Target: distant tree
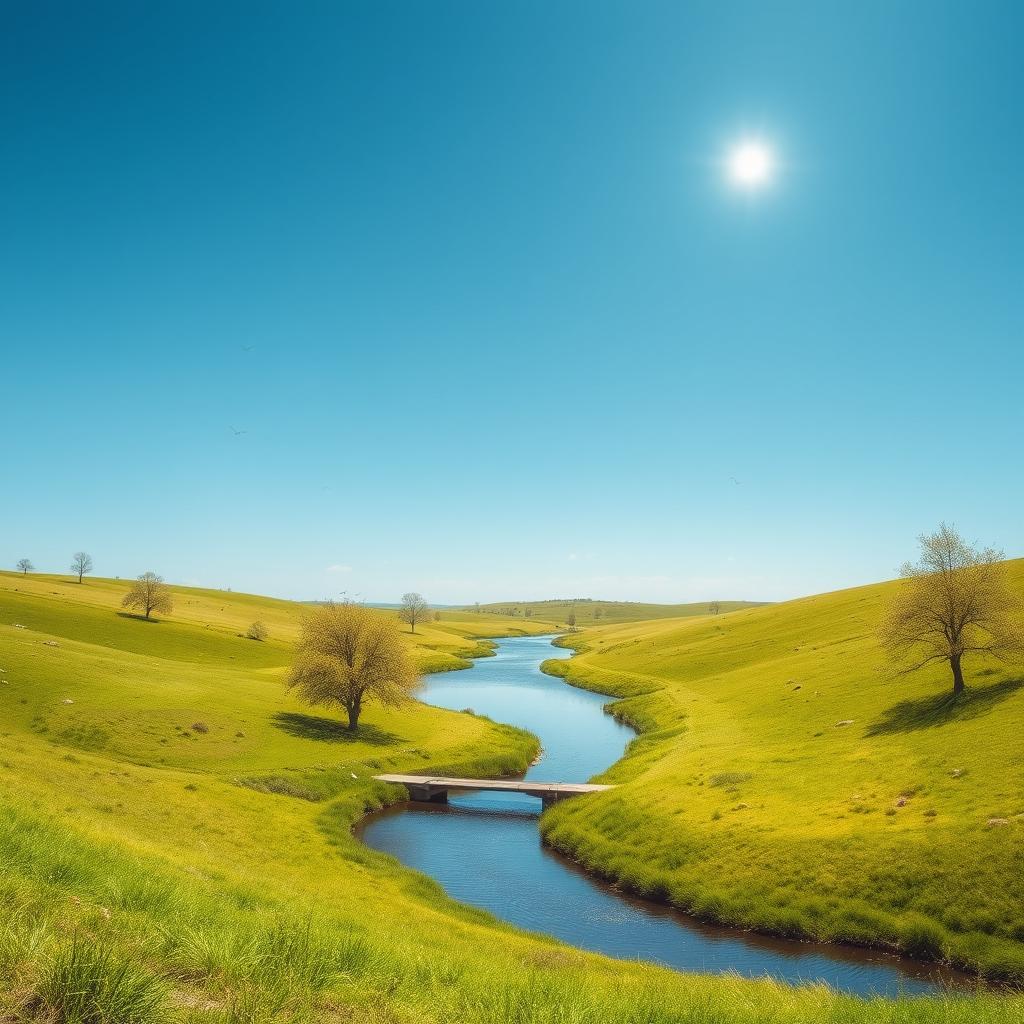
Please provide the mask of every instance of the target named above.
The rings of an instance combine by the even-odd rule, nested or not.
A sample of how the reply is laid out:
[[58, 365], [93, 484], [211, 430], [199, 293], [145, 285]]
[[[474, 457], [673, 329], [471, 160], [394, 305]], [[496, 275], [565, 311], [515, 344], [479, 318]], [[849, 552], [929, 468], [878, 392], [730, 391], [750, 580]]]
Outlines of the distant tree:
[[144, 611], [146, 620], [150, 619], [152, 611], [170, 615], [173, 609], [171, 589], [163, 582], [163, 578], [149, 571], [139, 576], [123, 599], [122, 603], [123, 607], [140, 609]]
[[600, 619], [603, 615], [603, 609], [599, 606], [595, 607], [593, 615], [595, 620]]
[[529, 607], [524, 608], [524, 616], [527, 618], [531, 618], [533, 614], [533, 609]]
[[419, 593], [410, 592], [403, 595], [398, 617], [410, 626], [411, 632], [415, 633], [416, 623], [425, 619], [430, 611], [428, 603]]
[[25, 575], [30, 572], [34, 572], [35, 570], [34, 566], [30, 560], [24, 558], [19, 560], [16, 566], [17, 570], [22, 572]]
[[246, 637], [253, 640], [262, 642], [266, 640], [268, 635], [268, 631], [266, 627], [262, 622], [257, 620], [253, 622], [247, 630]]
[[1010, 585], [1003, 552], [991, 548], [979, 549], [966, 543], [954, 528], [943, 523], [935, 533], [920, 536], [920, 560], [901, 567], [901, 575], [905, 580], [891, 600], [880, 627], [880, 640], [895, 658], [909, 662], [902, 672], [912, 672], [934, 662], [948, 662], [953, 679], [953, 693], [955, 697], [965, 690], [962, 660], [968, 654], [990, 655], [1004, 660], [1024, 652], [1024, 639], [1018, 619], [1023, 604]]
[[78, 584], [82, 583], [84, 575], [91, 572], [93, 568], [93, 562], [89, 554], [80, 551], [73, 556], [73, 560], [70, 567], [70, 571], [78, 576]]
[[440, 621], [441, 619], [441, 615], [440, 611], [434, 611], [433, 616], [433, 620], [436, 621]]
[[569, 627], [575, 628], [576, 624], [576, 616], [574, 612], [570, 612], [566, 618], [566, 622]]
[[288, 680], [288, 686], [297, 690], [300, 698], [312, 706], [337, 706], [346, 710], [349, 731], [356, 731], [364, 702], [372, 698], [387, 706], [397, 706], [409, 699], [419, 682], [400, 629], [392, 618], [359, 605], [328, 603], [312, 612], [303, 620], [295, 661]]
[[481, 606], [479, 601], [477, 601], [474, 606], [475, 612], [479, 614], [481, 611]]
[[710, 603], [708, 607], [708, 613], [712, 615], [718, 615], [720, 612], [720, 602], [716, 600]]

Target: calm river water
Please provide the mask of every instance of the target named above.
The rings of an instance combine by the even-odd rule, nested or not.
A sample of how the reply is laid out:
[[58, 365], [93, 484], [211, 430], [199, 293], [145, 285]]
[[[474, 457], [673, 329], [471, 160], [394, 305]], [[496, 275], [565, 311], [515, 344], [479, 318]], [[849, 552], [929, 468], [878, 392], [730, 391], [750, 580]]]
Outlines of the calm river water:
[[[838, 990], [865, 995], [926, 994], [963, 981], [953, 972], [873, 951], [776, 939], [702, 924], [662, 905], [627, 897], [592, 877], [541, 843], [537, 826], [539, 800], [516, 794], [484, 794], [452, 797], [448, 806], [406, 803], [364, 819], [357, 831], [363, 842], [438, 880], [450, 895], [526, 929], [547, 933], [571, 944], [619, 958], [648, 960], [683, 971], [732, 972], [749, 977], [769, 976], [790, 983], [823, 982]], [[423, 700], [450, 709], [470, 708], [489, 717], [526, 728], [541, 738], [544, 754], [525, 776], [545, 781], [584, 782], [620, 758], [633, 732], [602, 711], [608, 698], [572, 687], [538, 670], [543, 659], [569, 657], [570, 651], [550, 646], [550, 636], [500, 640], [496, 656], [478, 660], [472, 669], [428, 677]]]

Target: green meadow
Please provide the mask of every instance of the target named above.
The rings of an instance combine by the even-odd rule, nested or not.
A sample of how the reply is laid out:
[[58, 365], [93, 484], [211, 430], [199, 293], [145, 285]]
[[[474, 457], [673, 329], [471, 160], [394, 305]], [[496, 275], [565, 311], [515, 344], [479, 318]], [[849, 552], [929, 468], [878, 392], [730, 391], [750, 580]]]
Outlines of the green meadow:
[[[676, 618], [724, 613], [761, 605], [761, 602], [733, 601], [702, 602], [678, 604], [664, 604], [584, 599], [557, 599], [550, 600], [519, 602], [496, 602], [479, 605], [480, 614], [496, 614], [518, 618], [543, 620], [565, 628], [570, 616], [574, 616], [577, 627], [665, 618]], [[460, 611], [476, 613], [478, 606], [467, 606]]]
[[[621, 697], [613, 712], [642, 731], [623, 758], [600, 779], [620, 786], [591, 800], [563, 803], [544, 816], [541, 827], [547, 842], [630, 891], [667, 901], [702, 918], [797, 938], [815, 938], [889, 947], [923, 958], [944, 959], [992, 978], [1024, 983], [1024, 666], [976, 660], [967, 665], [968, 691], [953, 703], [948, 666], [938, 665], [912, 675], [898, 675], [877, 644], [876, 629], [891, 583], [837, 592], [716, 617], [610, 626], [565, 638], [578, 655], [545, 667], [578, 685]], [[1014, 587], [1024, 592], [1024, 560], [1011, 563]]]
[[[301, 707], [282, 685], [302, 606], [246, 595], [175, 587], [175, 612], [152, 623], [120, 612], [124, 581], [0, 575], [0, 1020], [61, 1024], [258, 1024], [262, 1022], [600, 1024], [874, 1022], [892, 1024], [1000, 1022], [1024, 1019], [1022, 998], [996, 994], [882, 1001], [839, 996], [825, 989], [692, 975], [592, 955], [516, 929], [447, 898], [435, 883], [355, 841], [350, 827], [362, 815], [404, 795], [369, 778], [377, 771], [498, 773], [522, 770], [537, 752], [537, 738], [481, 717], [413, 704], [396, 711], [370, 706], [354, 739], [334, 717]], [[866, 591], [721, 616], [597, 630], [580, 637], [587, 649], [570, 669], [575, 680], [633, 696], [619, 706], [647, 730], [610, 776], [624, 784], [611, 800], [584, 798], [551, 814], [550, 839], [651, 894], [676, 897], [694, 869], [687, 851], [703, 848], [709, 877], [722, 878], [719, 864], [738, 864], [766, 910], [787, 886], [803, 919], [819, 886], [820, 922], [854, 900], [848, 893], [870, 875], [887, 900], [905, 880], [907, 905], [899, 912], [885, 904], [861, 923], [871, 939], [910, 915], [951, 941], [977, 943], [976, 963], [1020, 964], [1008, 908], [1021, 891], [1012, 873], [1020, 825], [986, 829], [985, 816], [1020, 813], [1007, 715], [1021, 714], [1021, 698], [1004, 675], [991, 675], [970, 717], [948, 723], [926, 703], [941, 680], [901, 683], [856, 673], [853, 663], [872, 663], [865, 628], [878, 594]], [[408, 638], [423, 670], [456, 669], [489, 650], [487, 637], [551, 630], [546, 622], [448, 611]], [[957, 906], [991, 885], [969, 921], [951, 922], [924, 905], [940, 884], [922, 876], [929, 847], [941, 867], [968, 840]], [[726, 920], [739, 904], [738, 885], [691, 890], [721, 903], [697, 908]], [[822, 878], [819, 856], [832, 851], [849, 878]], [[885, 864], [898, 837], [924, 861]], [[796, 845], [768, 882], [770, 859], [785, 841]], [[888, 817], [895, 787], [914, 791], [907, 805]], [[255, 619], [269, 629], [266, 643], [243, 636]], [[842, 731], [830, 719], [855, 719]]]

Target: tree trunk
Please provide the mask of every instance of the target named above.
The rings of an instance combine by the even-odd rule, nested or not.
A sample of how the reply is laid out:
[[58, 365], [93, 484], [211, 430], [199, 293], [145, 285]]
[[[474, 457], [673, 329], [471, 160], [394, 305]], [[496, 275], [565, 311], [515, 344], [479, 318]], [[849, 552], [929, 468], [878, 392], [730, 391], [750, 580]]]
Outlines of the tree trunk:
[[356, 699], [349, 702], [346, 706], [348, 717], [348, 730], [352, 732], [356, 731], [358, 727], [358, 722], [361, 711], [361, 699]]
[[965, 691], [965, 684], [961, 664], [961, 655], [955, 655], [950, 658], [950, 664], [954, 680], [953, 691], [954, 696], [958, 696]]
[[148, 621], [149, 620], [151, 611], [151, 608], [147, 607], [146, 606], [145, 613], [145, 617]]

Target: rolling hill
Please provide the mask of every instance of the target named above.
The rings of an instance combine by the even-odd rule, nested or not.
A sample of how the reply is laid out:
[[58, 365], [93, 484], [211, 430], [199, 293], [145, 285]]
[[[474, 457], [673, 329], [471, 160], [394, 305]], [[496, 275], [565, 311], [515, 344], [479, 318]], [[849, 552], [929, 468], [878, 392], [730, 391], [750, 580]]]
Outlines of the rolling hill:
[[[547, 842], [629, 889], [667, 901], [704, 918], [775, 933], [891, 946], [919, 956], [945, 958], [993, 977], [1024, 980], [1024, 665], [974, 662], [966, 695], [951, 703], [948, 667], [938, 665], [911, 676], [898, 675], [880, 650], [875, 632], [891, 583], [812, 597], [717, 617], [608, 626], [564, 639], [579, 652], [572, 660], [551, 662], [547, 668], [577, 684], [621, 697], [613, 711], [643, 731], [622, 760], [600, 779], [621, 786], [592, 800], [557, 807], [541, 821]], [[1015, 585], [1024, 594], [1024, 561], [1010, 563]]]
[[[350, 828], [361, 815], [405, 794], [369, 778], [380, 770], [488, 775], [522, 770], [537, 751], [536, 738], [480, 717], [415, 704], [389, 712], [370, 705], [355, 739], [332, 717], [299, 706], [281, 684], [301, 606], [253, 596], [176, 588], [176, 612], [154, 624], [117, 614], [125, 582], [92, 579], [80, 586], [54, 577], [0, 576], [0, 1020], [54, 1024], [321, 1024], [496, 1024], [731, 1024], [876, 1021], [880, 1024], [997, 1024], [1021, 1013], [1024, 1003], [993, 994], [925, 1000], [863, 1001], [817, 987], [794, 989], [774, 983], [679, 974], [641, 963], [610, 961], [513, 928], [448, 898], [434, 882], [359, 844]], [[545, 628], [539, 624], [449, 613], [410, 640], [423, 666], [451, 668], [486, 648], [485, 635]], [[269, 627], [266, 644], [240, 636], [256, 618]], [[643, 759], [639, 749], [621, 771], [626, 779]]]
[[565, 626], [570, 615], [574, 615], [577, 627], [614, 623], [718, 614], [759, 606], [765, 602], [735, 601], [700, 602], [681, 604], [661, 604], [637, 602], [621, 602], [584, 598], [516, 602], [498, 602], [462, 607], [460, 611], [475, 614], [497, 614], [512, 618], [537, 619]]

